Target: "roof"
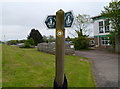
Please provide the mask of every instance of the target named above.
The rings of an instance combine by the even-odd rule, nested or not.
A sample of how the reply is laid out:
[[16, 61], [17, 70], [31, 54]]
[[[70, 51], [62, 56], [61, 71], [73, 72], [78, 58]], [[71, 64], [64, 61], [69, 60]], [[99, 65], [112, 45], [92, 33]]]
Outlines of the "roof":
[[93, 21], [102, 19], [106, 19], [107, 17], [99, 15], [97, 16], [92, 17], [90, 18], [94, 20]]
[[101, 17], [101, 15], [96, 16], [90, 18], [93, 19]]

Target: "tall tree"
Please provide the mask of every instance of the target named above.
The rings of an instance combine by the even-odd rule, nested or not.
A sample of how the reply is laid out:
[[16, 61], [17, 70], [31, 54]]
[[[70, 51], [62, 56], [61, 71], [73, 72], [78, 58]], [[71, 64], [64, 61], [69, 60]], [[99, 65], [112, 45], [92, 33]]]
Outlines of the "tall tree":
[[75, 21], [74, 26], [78, 29], [74, 31], [76, 32], [78, 36], [73, 40], [74, 46], [75, 44], [75, 49], [77, 50], [84, 49], [88, 49], [88, 45], [89, 46], [87, 38], [89, 36], [83, 35], [90, 30], [87, 29], [87, 28], [92, 21], [91, 20], [89, 15], [84, 15], [86, 14], [82, 15], [79, 14], [75, 19]]
[[90, 31], [87, 27], [89, 26], [92, 21], [90, 18], [90, 16], [85, 14], [81, 15], [79, 14], [75, 19], [74, 25], [76, 29], [77, 27], [77, 31], [80, 31], [82, 34], [87, 32]]
[[109, 6], [104, 7], [104, 11], [102, 11], [101, 15], [109, 18], [111, 22], [112, 26], [112, 27], [114, 30], [115, 35], [114, 33], [113, 35], [113, 32], [111, 32], [111, 36], [112, 34], [114, 38], [114, 34], [115, 36], [114, 40], [112, 39], [113, 42], [115, 42], [115, 50], [118, 52], [120, 52], [120, 1], [114, 1], [116, 2], [111, 2], [110, 1]]
[[36, 46], [39, 42], [40, 43], [43, 42], [43, 38], [39, 31], [34, 29], [32, 29], [28, 37], [28, 39], [33, 38], [33, 39], [35, 43]]
[[120, 36], [120, 1], [116, 2], [118, 1], [114, 2], [110, 2], [109, 4], [110, 5], [103, 8], [106, 10], [102, 11], [101, 15], [104, 16], [108, 17], [110, 19], [112, 26], [113, 30], [114, 28], [118, 36], [119, 34]]

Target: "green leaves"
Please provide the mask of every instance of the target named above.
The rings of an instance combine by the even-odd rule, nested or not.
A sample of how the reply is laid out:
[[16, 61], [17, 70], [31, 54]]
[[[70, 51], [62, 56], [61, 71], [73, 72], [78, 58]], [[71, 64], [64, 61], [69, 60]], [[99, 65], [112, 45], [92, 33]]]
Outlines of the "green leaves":
[[104, 11], [102, 11], [101, 15], [109, 18], [112, 24], [112, 28], [115, 29], [116, 33], [117, 31], [117, 35], [120, 35], [120, 1], [116, 2], [111, 2], [110, 1], [109, 6], [104, 7]]
[[32, 29], [28, 37], [28, 39], [33, 38], [33, 39], [35, 43], [36, 46], [39, 42], [40, 43], [43, 42], [43, 38], [39, 31], [34, 29]]
[[85, 14], [82, 15], [78, 14], [80, 15], [76, 16], [74, 24], [75, 27], [80, 30], [81, 28], [83, 33], [84, 31], [84, 33], [88, 31], [87, 27], [88, 27], [91, 22], [92, 24], [92, 19], [91, 21], [90, 16]]

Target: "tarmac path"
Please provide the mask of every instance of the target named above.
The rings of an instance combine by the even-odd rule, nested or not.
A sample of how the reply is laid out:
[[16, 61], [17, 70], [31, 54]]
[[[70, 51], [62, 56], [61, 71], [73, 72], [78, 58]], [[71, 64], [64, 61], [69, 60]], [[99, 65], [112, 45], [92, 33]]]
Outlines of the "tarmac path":
[[92, 68], [96, 84], [97, 87], [118, 87], [118, 54], [108, 53], [107, 51], [99, 50], [88, 50], [86, 51], [75, 51], [75, 55], [80, 56], [86, 57], [90, 59], [92, 62]]

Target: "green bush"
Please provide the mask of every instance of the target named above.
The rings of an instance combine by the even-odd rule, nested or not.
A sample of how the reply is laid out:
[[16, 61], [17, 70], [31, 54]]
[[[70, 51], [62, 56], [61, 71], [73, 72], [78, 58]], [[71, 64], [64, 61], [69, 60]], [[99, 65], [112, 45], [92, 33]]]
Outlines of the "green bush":
[[22, 48], [33, 48], [35, 44], [33, 38], [29, 38], [31, 39], [26, 40], [23, 46], [19, 47]]
[[34, 38], [31, 38], [26, 41], [31, 45], [35, 45], [35, 43], [33, 39]]
[[24, 43], [26, 41], [24, 40], [11, 40], [6, 42], [8, 43], [6, 44], [11, 45], [15, 45], [19, 43]]
[[17, 43], [17, 41], [15, 40], [14, 40], [7, 41], [7, 44], [10, 45], [16, 45]]
[[27, 40], [24, 44], [25, 49], [26, 48], [30, 48], [30, 44]]
[[74, 39], [73, 41], [75, 49], [76, 50], [84, 49], [88, 49], [89, 45], [89, 43], [86, 36], [81, 36], [79, 37]]
[[115, 31], [111, 31], [109, 35], [108, 36], [110, 40], [110, 42], [109, 43], [113, 46], [111, 47], [115, 48], [115, 40], [116, 32]]

